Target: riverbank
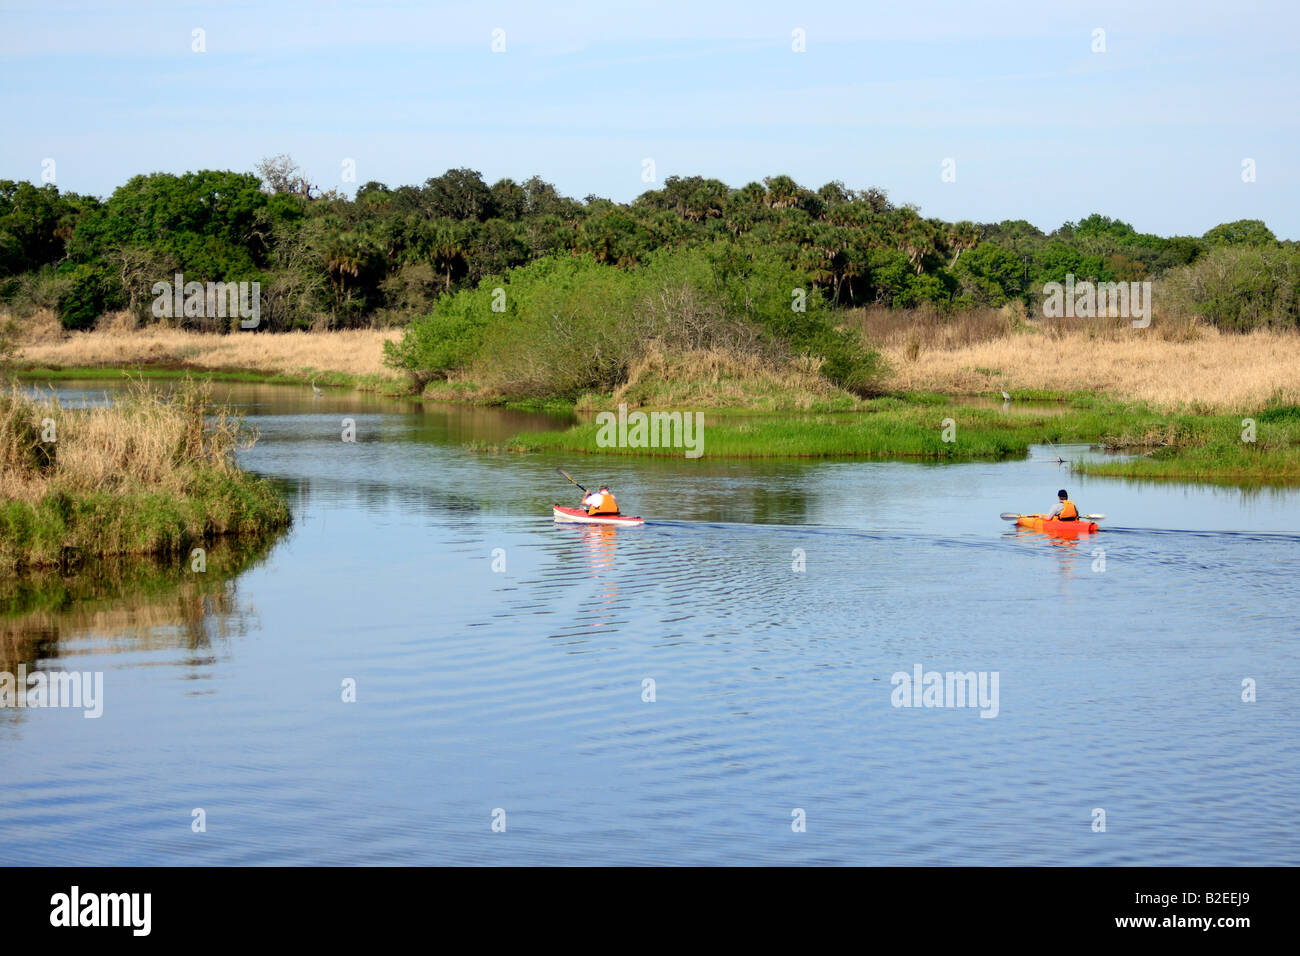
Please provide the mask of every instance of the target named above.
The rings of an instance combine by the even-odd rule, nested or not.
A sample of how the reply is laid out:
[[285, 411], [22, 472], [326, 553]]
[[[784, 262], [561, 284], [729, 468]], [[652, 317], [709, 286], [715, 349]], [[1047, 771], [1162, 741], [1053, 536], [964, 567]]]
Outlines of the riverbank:
[[177, 377], [196, 375], [217, 380], [309, 384], [314, 380], [319, 386], [352, 388], [389, 394], [409, 394], [409, 379], [384, 365], [383, 344], [400, 336], [398, 330], [353, 330], [267, 334], [243, 333], [226, 334], [191, 332], [159, 326], [137, 328], [124, 315], [102, 317], [92, 332], [64, 332], [50, 314], [41, 314], [19, 321], [14, 367], [25, 376], [36, 378], [113, 378], [125, 371], [134, 376]]
[[[890, 365], [881, 385], [885, 394], [902, 397], [921, 392], [955, 396], [998, 396], [1004, 387], [1017, 399], [1064, 400], [1075, 394], [1092, 394], [1168, 412], [1243, 413], [1278, 401], [1300, 403], [1300, 335], [1288, 332], [1223, 333], [1203, 323], [1157, 319], [1149, 329], [1136, 330], [1116, 320], [1077, 320], [1071, 323], [1014, 322], [1001, 311], [977, 310], [948, 317], [918, 310], [854, 310], [843, 315], [844, 323], [879, 348]], [[164, 377], [195, 375], [220, 380], [345, 387], [391, 394], [411, 394], [411, 378], [385, 364], [384, 343], [400, 340], [400, 329], [215, 335], [160, 327], [136, 328], [122, 316], [105, 316], [92, 332], [64, 332], [50, 313], [19, 320], [14, 368], [32, 378], [116, 378], [123, 374]], [[835, 386], [818, 374], [817, 363], [803, 359], [775, 362], [721, 348], [669, 352], [653, 348], [626, 370], [621, 386], [607, 393], [590, 392], [562, 402], [581, 411], [618, 406], [705, 409], [736, 408], [766, 412], [820, 412], [870, 410], [870, 402]], [[503, 405], [510, 397], [464, 373], [424, 384], [425, 399]], [[560, 399], [533, 399], [536, 406], [558, 406]]]
[[221, 536], [261, 536], [286, 527], [291, 519], [285, 496], [267, 480], [238, 469], [233, 454], [257, 439], [240, 421], [210, 402], [208, 387], [191, 381], [164, 397], [140, 383], [109, 407], [65, 408], [54, 398], [38, 399], [16, 386], [0, 396], [0, 571], [73, 564], [91, 558], [116, 555], [177, 555], [194, 545]]
[[[872, 457], [942, 461], [989, 460], [1024, 455], [1032, 443], [1085, 442], [1136, 453], [1124, 461], [1076, 464], [1079, 472], [1165, 479], [1278, 484], [1300, 483], [1300, 428], [1288, 412], [1300, 403], [1300, 335], [1265, 331], [1233, 336], [1192, 321], [1166, 325], [1159, 315], [1149, 330], [1110, 320], [1080, 320], [1069, 325], [1021, 322], [1001, 312], [975, 312], [948, 318], [899, 310], [860, 310], [846, 315], [846, 326], [876, 342], [888, 361], [885, 397], [863, 399], [828, 382], [811, 359], [777, 360], [721, 348], [646, 352], [612, 392], [585, 392], [575, 400], [541, 397], [519, 403], [462, 373], [424, 386], [425, 400], [594, 413], [619, 407], [707, 412], [706, 454], [717, 458]], [[117, 363], [133, 363], [143, 377], [182, 377], [190, 372], [215, 380], [332, 385], [396, 394], [410, 394], [410, 378], [384, 365], [384, 343], [399, 338], [395, 330], [215, 336], [160, 328], [129, 329], [105, 320], [97, 332], [64, 334], [47, 320], [25, 325], [17, 365], [24, 375], [47, 379], [124, 376]], [[550, 450], [595, 454], [679, 455], [680, 449], [599, 448], [593, 423], [562, 432], [521, 435], [504, 447], [516, 452]], [[973, 408], [969, 396], [997, 397], [1005, 387], [1016, 401], [1003, 408]], [[1245, 418], [1258, 420], [1256, 440], [1243, 440]], [[1029, 409], [1030, 400], [1055, 402], [1052, 408]], [[943, 421], [952, 420], [953, 440], [945, 440]]]
[[[1300, 405], [1275, 405], [1258, 410], [1252, 417], [1162, 412], [1147, 406], [1076, 395], [1054, 408], [977, 407], [937, 395], [917, 395], [909, 402], [894, 397], [867, 401], [857, 414], [738, 416], [703, 413], [702, 427], [694, 430], [692, 450], [711, 458], [877, 458], [948, 462], [1009, 459], [1026, 456], [1031, 445], [1086, 443], [1134, 455], [1111, 462], [1071, 462], [1071, 471], [1081, 474], [1264, 485], [1300, 485]], [[671, 439], [676, 433], [646, 423], [643, 443], [610, 444], [611, 431], [597, 422], [583, 423], [564, 431], [521, 434], [501, 447], [481, 450], [520, 453], [542, 452], [682, 458], [688, 447]]]

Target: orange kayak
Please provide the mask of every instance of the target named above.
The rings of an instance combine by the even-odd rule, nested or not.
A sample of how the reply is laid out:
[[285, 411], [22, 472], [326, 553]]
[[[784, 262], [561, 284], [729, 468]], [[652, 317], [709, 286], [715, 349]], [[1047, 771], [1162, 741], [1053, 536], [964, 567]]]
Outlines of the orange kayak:
[[1070, 536], [1097, 532], [1100, 526], [1095, 522], [1083, 520], [1067, 521], [1062, 521], [1042, 515], [1020, 516], [1017, 520], [1018, 526], [1049, 534]]

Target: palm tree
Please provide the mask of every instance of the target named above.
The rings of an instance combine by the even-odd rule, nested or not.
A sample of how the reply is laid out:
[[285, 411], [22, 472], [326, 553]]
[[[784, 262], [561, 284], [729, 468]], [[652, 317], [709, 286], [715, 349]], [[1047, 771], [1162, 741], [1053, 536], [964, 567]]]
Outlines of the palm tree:
[[764, 182], [767, 188], [766, 202], [770, 207], [779, 209], [793, 207], [798, 203], [800, 190], [798, 185], [791, 177], [783, 175], [765, 178]]
[[450, 294], [452, 282], [453, 269], [458, 262], [463, 263], [465, 252], [464, 234], [456, 222], [445, 219], [439, 219], [433, 223], [428, 239], [429, 257], [436, 270], [444, 274], [446, 292]]
[[918, 276], [924, 269], [925, 259], [937, 252], [937, 231], [929, 221], [921, 219], [914, 209], [905, 208], [896, 215], [893, 229], [897, 247], [906, 254], [909, 263]]
[[949, 269], [955, 264], [963, 251], [974, 248], [980, 241], [979, 231], [975, 225], [969, 221], [961, 221], [949, 227], [947, 239], [948, 244], [955, 252], [949, 264]]

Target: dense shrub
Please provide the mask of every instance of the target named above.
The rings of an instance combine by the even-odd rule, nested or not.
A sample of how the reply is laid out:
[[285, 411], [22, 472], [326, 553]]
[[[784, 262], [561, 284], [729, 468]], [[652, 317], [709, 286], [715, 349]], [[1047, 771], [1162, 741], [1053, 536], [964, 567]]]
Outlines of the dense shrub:
[[572, 398], [585, 391], [610, 391], [625, 383], [631, 366], [650, 348], [672, 351], [721, 348], [778, 360], [801, 354], [821, 361], [822, 374], [839, 386], [866, 394], [875, 389], [884, 370], [880, 358], [852, 334], [834, 329], [829, 306], [806, 287], [806, 280], [775, 256], [744, 256], [732, 245], [721, 243], [697, 249], [657, 253], [642, 266], [626, 270], [609, 269], [592, 258], [559, 257], [541, 260], [440, 301], [434, 313], [410, 324], [402, 340], [387, 347], [389, 363], [423, 380], [465, 369], [472, 378], [512, 396], [550, 396]]
[[64, 328], [71, 330], [82, 330], [92, 328], [97, 317], [113, 304], [115, 291], [105, 269], [81, 263], [63, 272], [66, 284], [59, 293], [55, 306], [56, 313]]
[[1300, 251], [1292, 247], [1251, 245], [1243, 243], [1217, 247], [1190, 265], [1168, 273], [1158, 289], [1156, 306], [1170, 314], [1196, 316], [1225, 331], [1247, 332], [1257, 328], [1294, 329], [1300, 326]]

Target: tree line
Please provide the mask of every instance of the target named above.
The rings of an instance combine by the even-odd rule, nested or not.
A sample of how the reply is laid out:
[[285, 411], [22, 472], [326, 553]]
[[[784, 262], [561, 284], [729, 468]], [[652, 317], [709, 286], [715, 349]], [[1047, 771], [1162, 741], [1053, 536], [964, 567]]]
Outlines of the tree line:
[[[0, 300], [16, 311], [49, 307], [68, 329], [89, 328], [105, 311], [128, 310], [149, 321], [153, 284], [183, 273], [187, 281], [258, 281], [263, 330], [404, 324], [434, 311], [440, 299], [543, 259], [571, 256], [623, 271], [643, 265], [665, 250], [729, 247], [736, 255], [781, 260], [816, 300], [832, 309], [878, 304], [900, 308], [931, 304], [945, 311], [1019, 303], [1028, 310], [1045, 283], [1066, 278], [1123, 282], [1158, 278], [1173, 270], [1189, 270], [1206, 257], [1249, 250], [1273, 263], [1271, 283], [1268, 315], [1277, 296], [1294, 302], [1300, 258], [1294, 242], [1280, 242], [1260, 220], [1225, 223], [1198, 237], [1149, 235], [1098, 213], [1046, 233], [1025, 221], [951, 223], [922, 215], [914, 205], [895, 205], [881, 189], [852, 190], [837, 180], [812, 190], [781, 174], [734, 189], [712, 178], [673, 176], [626, 204], [598, 197], [570, 198], [539, 177], [488, 184], [476, 170], [452, 169], [417, 186], [366, 182], [352, 198], [314, 188], [287, 156], [265, 159], [253, 173], [208, 170], [135, 176], [105, 199], [0, 179]], [[1217, 288], [1207, 294], [1233, 315], [1234, 293]], [[180, 317], [187, 327], [214, 328], [212, 318]], [[1296, 306], [1288, 305], [1279, 313], [1295, 325]]]

